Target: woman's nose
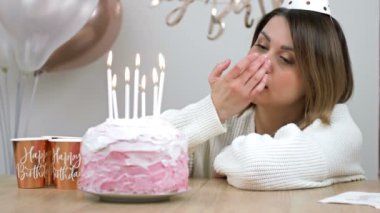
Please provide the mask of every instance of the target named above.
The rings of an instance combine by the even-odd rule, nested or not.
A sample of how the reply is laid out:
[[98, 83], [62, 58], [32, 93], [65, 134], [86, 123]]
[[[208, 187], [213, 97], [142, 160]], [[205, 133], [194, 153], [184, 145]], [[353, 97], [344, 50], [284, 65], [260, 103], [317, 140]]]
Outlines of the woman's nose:
[[262, 66], [266, 65], [265, 66], [267, 70], [266, 71], [267, 74], [272, 73], [272, 57], [271, 55], [267, 53], [268, 54], [265, 54], [261, 57], [264, 57], [264, 61]]
[[269, 74], [273, 72], [273, 66], [272, 61], [269, 57], [267, 60], [268, 60], [267, 64], [268, 63], [270, 64], [266, 67], [268, 67], [266, 73]]

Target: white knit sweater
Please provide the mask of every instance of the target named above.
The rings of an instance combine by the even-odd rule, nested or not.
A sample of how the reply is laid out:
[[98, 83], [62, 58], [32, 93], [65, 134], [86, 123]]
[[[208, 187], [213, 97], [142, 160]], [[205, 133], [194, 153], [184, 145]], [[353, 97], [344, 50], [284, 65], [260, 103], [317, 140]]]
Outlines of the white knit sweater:
[[362, 141], [362, 136], [359, 129], [352, 119], [346, 105], [338, 103], [333, 110], [330, 127], [323, 124], [318, 119], [302, 131], [294, 124], [289, 124], [279, 129], [274, 137], [254, 133], [254, 109], [248, 109], [242, 115], [233, 117], [224, 124], [220, 123], [210, 96], [208, 96], [197, 103], [188, 106], [181, 110], [169, 110], [163, 113], [162, 117], [170, 122], [188, 136], [189, 151], [193, 154], [191, 175], [195, 177], [214, 177], [220, 175], [226, 176], [229, 184], [241, 189], [256, 190], [277, 190], [321, 187], [340, 182], [359, 180], [365, 179], [363, 170], [360, 165], [359, 157]]

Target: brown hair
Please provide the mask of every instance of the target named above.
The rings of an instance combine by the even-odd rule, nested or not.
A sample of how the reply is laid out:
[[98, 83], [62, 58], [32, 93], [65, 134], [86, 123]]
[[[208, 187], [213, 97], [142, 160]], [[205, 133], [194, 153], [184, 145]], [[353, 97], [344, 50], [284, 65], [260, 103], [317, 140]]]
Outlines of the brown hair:
[[270, 19], [276, 16], [283, 16], [288, 21], [293, 42], [296, 59], [304, 82], [306, 92], [305, 103], [305, 117], [299, 123], [300, 128], [304, 128], [311, 124], [314, 120], [319, 118], [324, 124], [330, 124], [330, 117], [335, 104], [345, 102], [351, 97], [353, 89], [353, 79], [351, 65], [346, 40], [342, 30], [339, 24], [334, 18], [327, 15], [315, 12], [309, 11], [278, 8], [267, 14], [261, 19], [256, 28], [252, 42], [251, 47], [254, 45], [260, 33]]

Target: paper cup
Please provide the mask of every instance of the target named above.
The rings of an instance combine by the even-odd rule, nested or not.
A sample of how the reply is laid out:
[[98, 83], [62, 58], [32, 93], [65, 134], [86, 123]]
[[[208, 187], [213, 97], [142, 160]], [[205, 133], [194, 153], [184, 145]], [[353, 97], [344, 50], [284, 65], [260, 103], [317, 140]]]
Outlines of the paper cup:
[[77, 180], [79, 179], [80, 173], [81, 158], [80, 151], [81, 138], [61, 138], [57, 139], [53, 139], [49, 140], [52, 152], [52, 161], [53, 181], [57, 189], [77, 189]]
[[19, 189], [20, 188], [41, 188], [45, 186], [46, 182], [47, 170], [48, 140], [45, 138], [14, 138], [16, 139], [11, 139], [13, 143], [14, 157], [15, 158], [16, 174]]

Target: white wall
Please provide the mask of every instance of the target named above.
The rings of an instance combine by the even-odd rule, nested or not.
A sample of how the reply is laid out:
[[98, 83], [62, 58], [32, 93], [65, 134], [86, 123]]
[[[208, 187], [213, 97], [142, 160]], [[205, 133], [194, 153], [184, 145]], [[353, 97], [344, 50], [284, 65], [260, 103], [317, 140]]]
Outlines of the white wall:
[[350, 108], [354, 118], [363, 132], [364, 140], [362, 155], [362, 164], [367, 173], [368, 178], [376, 178], [378, 170], [379, 141], [378, 137], [379, 123], [379, 113], [378, 115], [379, 103], [379, 1], [366, 0], [364, 1], [348, 1], [342, 1], [332, 0], [330, 3], [332, 8], [335, 12], [337, 18], [341, 23], [344, 31], [347, 38], [353, 66], [355, 82], [355, 91], [353, 97], [349, 103]]
[[[220, 39], [212, 42], [206, 38], [208, 26], [210, 7], [199, 1], [192, 4], [181, 23], [175, 27], [169, 27], [165, 25], [165, 16], [180, 3], [175, 1], [165, 2], [157, 8], [148, 8], [149, 0], [130, 0], [123, 1], [124, 13], [122, 29], [118, 38], [112, 49], [114, 53], [113, 69], [119, 76], [119, 85], [121, 85], [124, 73], [124, 66], [134, 67], [134, 56], [138, 51], [141, 55], [141, 72], [150, 75], [153, 66], [158, 66], [157, 55], [161, 51], [165, 56], [167, 66], [163, 109], [182, 107], [203, 97], [210, 91], [207, 82], [207, 76], [216, 63], [226, 58], [231, 58], [233, 63], [246, 54], [249, 47], [253, 29], [246, 29], [243, 25], [243, 14], [238, 15], [232, 14], [226, 19], [226, 31]], [[332, 0], [330, 4], [336, 18], [340, 21], [347, 37], [352, 60], [355, 77], [355, 93], [349, 105], [355, 120], [363, 131], [364, 141], [362, 156], [362, 163], [369, 179], [377, 178], [378, 162], [378, 142], [379, 62], [379, 2], [371, 0], [356, 1]], [[90, 127], [104, 121], [107, 115], [105, 65], [106, 55], [94, 63], [82, 68], [70, 71], [43, 74], [41, 77], [28, 136], [53, 135], [64, 135], [81, 136]], [[123, 90], [120, 86], [118, 90], [119, 102], [119, 110], [123, 109]], [[254, 4], [253, 16], [258, 18], [257, 2], [253, 0]], [[16, 77], [12, 76], [13, 85]], [[147, 105], [151, 106], [150, 98]], [[148, 90], [152, 88], [149, 83]], [[14, 97], [14, 84], [12, 93]], [[31, 87], [31, 79], [28, 83]]]

